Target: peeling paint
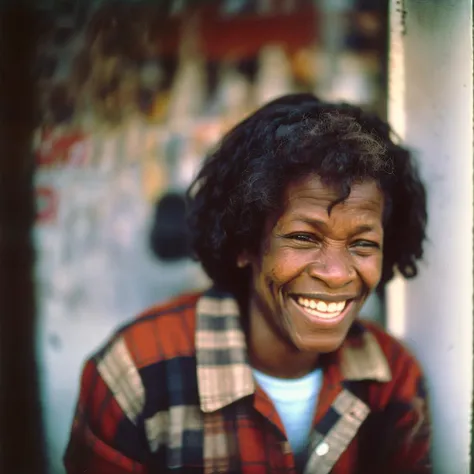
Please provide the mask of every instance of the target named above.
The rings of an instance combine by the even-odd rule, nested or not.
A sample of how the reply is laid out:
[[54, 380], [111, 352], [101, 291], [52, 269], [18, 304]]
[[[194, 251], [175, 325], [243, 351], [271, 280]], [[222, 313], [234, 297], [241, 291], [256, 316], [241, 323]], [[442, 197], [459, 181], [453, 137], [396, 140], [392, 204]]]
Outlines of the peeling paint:
[[395, 3], [394, 13], [398, 16], [400, 25], [400, 30], [402, 35], [406, 35], [407, 31], [407, 11], [406, 7], [405, 0], [396, 0]]

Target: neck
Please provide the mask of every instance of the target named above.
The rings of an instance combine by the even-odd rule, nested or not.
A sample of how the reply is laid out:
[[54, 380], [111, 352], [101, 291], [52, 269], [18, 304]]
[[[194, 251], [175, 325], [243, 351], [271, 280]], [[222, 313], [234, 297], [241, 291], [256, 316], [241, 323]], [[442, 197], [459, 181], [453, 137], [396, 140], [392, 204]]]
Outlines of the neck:
[[261, 313], [255, 308], [250, 307], [247, 331], [247, 340], [250, 363], [254, 368], [269, 375], [281, 378], [300, 378], [314, 370], [317, 366], [319, 355], [314, 353], [309, 353], [300, 351], [289, 342], [283, 340], [269, 324]]

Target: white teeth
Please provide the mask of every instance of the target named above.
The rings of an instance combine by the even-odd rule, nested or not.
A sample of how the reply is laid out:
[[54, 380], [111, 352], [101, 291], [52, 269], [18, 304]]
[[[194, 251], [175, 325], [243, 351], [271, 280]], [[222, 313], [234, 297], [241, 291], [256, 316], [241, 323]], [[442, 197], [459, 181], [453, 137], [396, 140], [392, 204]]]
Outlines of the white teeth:
[[325, 302], [321, 301], [319, 301], [316, 307], [318, 311], [327, 312], [328, 310], [328, 306]]
[[340, 315], [340, 312], [330, 313], [319, 312], [318, 310], [310, 309], [312, 308], [303, 307], [303, 310], [313, 316], [317, 316], [318, 318], [325, 319], [332, 319]]
[[309, 314], [328, 319], [333, 318], [339, 315], [344, 309], [346, 305], [346, 301], [336, 302], [327, 303], [321, 300], [310, 299], [301, 297], [297, 297], [297, 303], [305, 309]]

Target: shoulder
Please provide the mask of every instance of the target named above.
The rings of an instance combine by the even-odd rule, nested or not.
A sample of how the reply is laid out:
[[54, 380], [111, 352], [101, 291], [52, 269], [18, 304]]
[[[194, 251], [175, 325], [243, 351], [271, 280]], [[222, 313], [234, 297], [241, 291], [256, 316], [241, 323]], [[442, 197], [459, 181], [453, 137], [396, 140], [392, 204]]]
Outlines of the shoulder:
[[366, 331], [374, 337], [383, 353], [391, 370], [397, 372], [404, 366], [410, 366], [421, 371], [419, 363], [414, 355], [408, 347], [401, 341], [389, 333], [379, 325], [373, 322], [365, 321], [361, 323], [365, 331]]
[[196, 305], [201, 293], [188, 293], [153, 306], [143, 311], [136, 317], [115, 331], [109, 339], [94, 356], [95, 362], [99, 364], [107, 359], [121, 365], [125, 363], [139, 370], [162, 361], [176, 357], [193, 355], [195, 350], [194, 342]]
[[196, 305], [201, 293], [196, 293], [181, 296], [148, 309], [140, 314], [135, 319], [118, 329], [109, 339], [85, 364], [84, 373], [88, 392], [94, 393], [94, 397], [99, 400], [104, 398], [104, 393], [111, 394], [116, 405], [130, 421], [136, 424], [140, 418], [153, 414], [157, 409], [166, 410], [169, 404], [168, 395], [170, 376], [174, 377], [177, 370], [181, 370], [186, 378], [187, 383], [193, 385], [193, 379], [195, 352], [195, 325]]
[[362, 325], [367, 334], [370, 334], [377, 343], [385, 359], [391, 374], [390, 379], [385, 387], [385, 391], [394, 394], [403, 399], [409, 399], [415, 396], [426, 397], [426, 391], [424, 381], [423, 371], [419, 362], [415, 356], [411, 351], [404, 343], [388, 333], [378, 325], [372, 322], [363, 321]]

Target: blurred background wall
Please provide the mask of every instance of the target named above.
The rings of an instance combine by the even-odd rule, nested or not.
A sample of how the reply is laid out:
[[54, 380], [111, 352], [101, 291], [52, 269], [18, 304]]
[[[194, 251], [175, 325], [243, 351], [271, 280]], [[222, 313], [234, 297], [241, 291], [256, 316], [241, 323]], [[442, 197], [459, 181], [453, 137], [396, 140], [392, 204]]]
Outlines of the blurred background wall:
[[473, 431], [473, 227], [473, 159], [474, 155], [473, 112], [473, 0], [438, 1], [414, 0], [391, 0], [389, 77], [389, 119], [396, 131], [411, 148], [418, 160], [428, 193], [428, 238], [419, 276], [410, 283], [398, 278], [388, 285], [386, 303], [386, 324], [389, 331], [403, 340], [414, 352], [424, 368], [431, 400], [433, 424], [433, 452], [434, 474], [465, 474], [474, 472], [472, 435]]
[[[209, 148], [230, 127], [261, 104], [281, 94], [297, 91], [311, 91], [327, 99], [340, 99], [359, 104], [384, 116], [386, 103], [387, 37], [387, 1], [309, 0], [136, 1], [45, 0], [40, 4], [41, 32], [35, 69], [41, 109], [40, 126], [36, 131], [34, 149], [36, 163], [35, 184], [37, 215], [34, 236], [37, 253], [36, 278], [40, 323], [38, 351], [50, 473], [63, 473], [61, 459], [69, 434], [83, 361], [116, 327], [146, 307], [182, 291], [203, 288], [209, 283], [197, 264], [178, 251], [156, 244], [156, 232], [164, 231], [156, 207], [170, 192], [181, 196]], [[383, 299], [371, 298], [364, 315], [383, 322]]]

